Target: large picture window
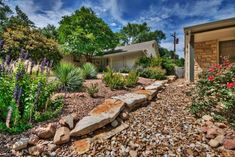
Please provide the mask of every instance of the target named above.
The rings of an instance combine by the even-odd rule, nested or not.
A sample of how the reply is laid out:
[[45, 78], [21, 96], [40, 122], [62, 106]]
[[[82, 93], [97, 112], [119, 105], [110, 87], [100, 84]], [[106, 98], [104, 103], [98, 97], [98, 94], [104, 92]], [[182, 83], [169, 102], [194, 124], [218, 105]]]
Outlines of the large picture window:
[[222, 41], [219, 43], [220, 63], [222, 62], [222, 58], [224, 57], [228, 57], [231, 62], [235, 63], [235, 40], [230, 40], [228, 41]]

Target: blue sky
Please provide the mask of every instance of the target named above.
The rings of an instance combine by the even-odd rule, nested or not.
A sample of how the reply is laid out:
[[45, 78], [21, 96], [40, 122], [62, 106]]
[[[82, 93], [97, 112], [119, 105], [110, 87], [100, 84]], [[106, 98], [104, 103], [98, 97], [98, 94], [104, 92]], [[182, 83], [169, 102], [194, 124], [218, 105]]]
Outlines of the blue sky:
[[208, 22], [228, 18], [235, 17], [235, 0], [5, 0], [8, 5], [13, 8], [17, 5], [21, 8], [38, 27], [42, 27], [48, 24], [52, 24], [57, 26], [62, 16], [69, 15], [82, 6], [91, 7], [99, 17], [103, 18], [106, 23], [111, 27], [114, 32], [119, 31], [121, 27], [129, 22], [134, 23], [138, 23], [147, 22], [152, 29], [159, 29], [166, 33], [167, 39], [161, 42], [161, 46], [173, 50], [172, 38], [170, 35], [175, 31], [179, 38], [179, 43], [177, 46], [177, 53], [181, 56], [183, 56], [184, 39], [183, 38], [183, 27]]

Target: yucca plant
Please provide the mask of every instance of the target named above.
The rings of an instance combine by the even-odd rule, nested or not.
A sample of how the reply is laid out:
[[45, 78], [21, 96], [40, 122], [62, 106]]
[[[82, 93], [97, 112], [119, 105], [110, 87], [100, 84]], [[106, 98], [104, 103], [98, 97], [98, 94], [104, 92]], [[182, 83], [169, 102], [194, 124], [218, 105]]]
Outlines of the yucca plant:
[[93, 64], [89, 63], [85, 63], [82, 68], [83, 69], [83, 73], [84, 73], [86, 79], [89, 79], [96, 78], [97, 74], [97, 69]]
[[83, 80], [84, 82], [84, 77], [82, 69], [79, 68], [69, 63], [60, 63], [56, 68], [54, 72], [56, 77], [57, 77], [59, 82], [59, 86], [60, 90], [65, 91], [72, 91], [79, 90], [82, 86]]

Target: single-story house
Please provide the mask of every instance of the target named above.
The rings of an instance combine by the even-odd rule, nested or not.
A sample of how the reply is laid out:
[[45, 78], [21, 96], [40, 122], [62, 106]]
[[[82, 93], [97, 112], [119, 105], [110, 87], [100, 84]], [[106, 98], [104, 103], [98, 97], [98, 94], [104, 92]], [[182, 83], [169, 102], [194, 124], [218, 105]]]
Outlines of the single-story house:
[[188, 81], [193, 81], [197, 80], [200, 73], [208, 68], [212, 64], [216, 63], [221, 63], [223, 57], [229, 57], [230, 61], [235, 63], [235, 18], [228, 19], [202, 24], [186, 27], [184, 28], [185, 46], [185, 79]]
[[[142, 56], [153, 57], [159, 55], [159, 48], [157, 42], [154, 40], [151, 41], [134, 44], [123, 46], [116, 47], [115, 49], [107, 51], [104, 52], [104, 55], [100, 56], [94, 56], [92, 60], [92, 62], [100, 68], [103, 69], [108, 66], [110, 66], [113, 70], [117, 71], [121, 70], [125, 68], [132, 68], [135, 64], [136, 61]], [[68, 55], [63, 58], [63, 60], [75, 63], [76, 64], [81, 64], [84, 62], [84, 58], [79, 57], [81, 58], [75, 59], [77, 58], [71, 55]]]

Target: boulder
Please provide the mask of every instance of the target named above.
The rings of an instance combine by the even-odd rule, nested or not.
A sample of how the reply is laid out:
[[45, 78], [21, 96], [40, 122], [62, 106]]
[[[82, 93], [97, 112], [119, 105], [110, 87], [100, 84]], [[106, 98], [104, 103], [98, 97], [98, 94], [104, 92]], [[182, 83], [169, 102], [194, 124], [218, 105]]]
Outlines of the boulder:
[[227, 127], [224, 123], [220, 123], [218, 122], [214, 124], [216, 125], [216, 126], [223, 129]]
[[105, 102], [97, 106], [85, 117], [78, 122], [75, 127], [70, 133], [71, 136], [80, 136], [85, 135], [96, 130], [97, 129], [102, 127], [115, 120], [116, 118], [123, 109], [125, 106], [124, 102], [118, 100], [112, 99], [106, 99]]
[[73, 129], [74, 125], [74, 119], [72, 115], [70, 114], [66, 116], [61, 118], [61, 120], [59, 121], [61, 125], [66, 126], [66, 125], [71, 129]]
[[36, 135], [32, 134], [29, 139], [28, 144], [35, 145], [38, 143], [39, 139], [40, 138]]
[[138, 156], [137, 151], [132, 150], [131, 149], [129, 153], [130, 157], [137, 157]]
[[28, 150], [30, 155], [39, 156], [44, 150], [44, 146], [40, 144], [38, 144], [38, 145], [30, 147]]
[[27, 148], [28, 144], [29, 138], [21, 138], [19, 141], [15, 142], [14, 146], [13, 144], [13, 149], [17, 151], [22, 149]]
[[136, 108], [141, 104], [145, 102], [147, 100], [147, 96], [143, 94], [132, 93], [127, 93], [127, 94], [111, 97], [114, 99], [120, 100], [126, 104], [129, 110], [132, 110]]
[[91, 139], [87, 138], [88, 139], [84, 139], [73, 142], [73, 146], [72, 144], [73, 149], [77, 152], [78, 155], [81, 155], [87, 152], [88, 150], [89, 152], [90, 147]]
[[69, 142], [70, 138], [70, 130], [66, 127], [62, 127], [58, 129], [57, 129], [55, 134], [53, 142], [58, 145], [63, 144]]
[[219, 144], [223, 144], [225, 137], [224, 135], [219, 135], [215, 137], [217, 138], [213, 139], [219, 142]]
[[43, 139], [47, 139], [53, 137], [55, 133], [56, 129], [56, 125], [51, 123], [45, 128], [41, 127], [37, 129], [36, 128], [36, 133], [38, 136], [39, 137]]
[[235, 150], [235, 140], [233, 139], [225, 139], [224, 142], [224, 148], [230, 150]]
[[138, 90], [134, 92], [138, 94], [143, 94], [147, 96], [147, 98], [149, 101], [153, 99], [157, 94], [157, 90]]
[[167, 80], [163, 80], [161, 81], [156, 81], [152, 84], [148, 86], [145, 87], [146, 90], [160, 90], [164, 85], [164, 84], [168, 82]]

